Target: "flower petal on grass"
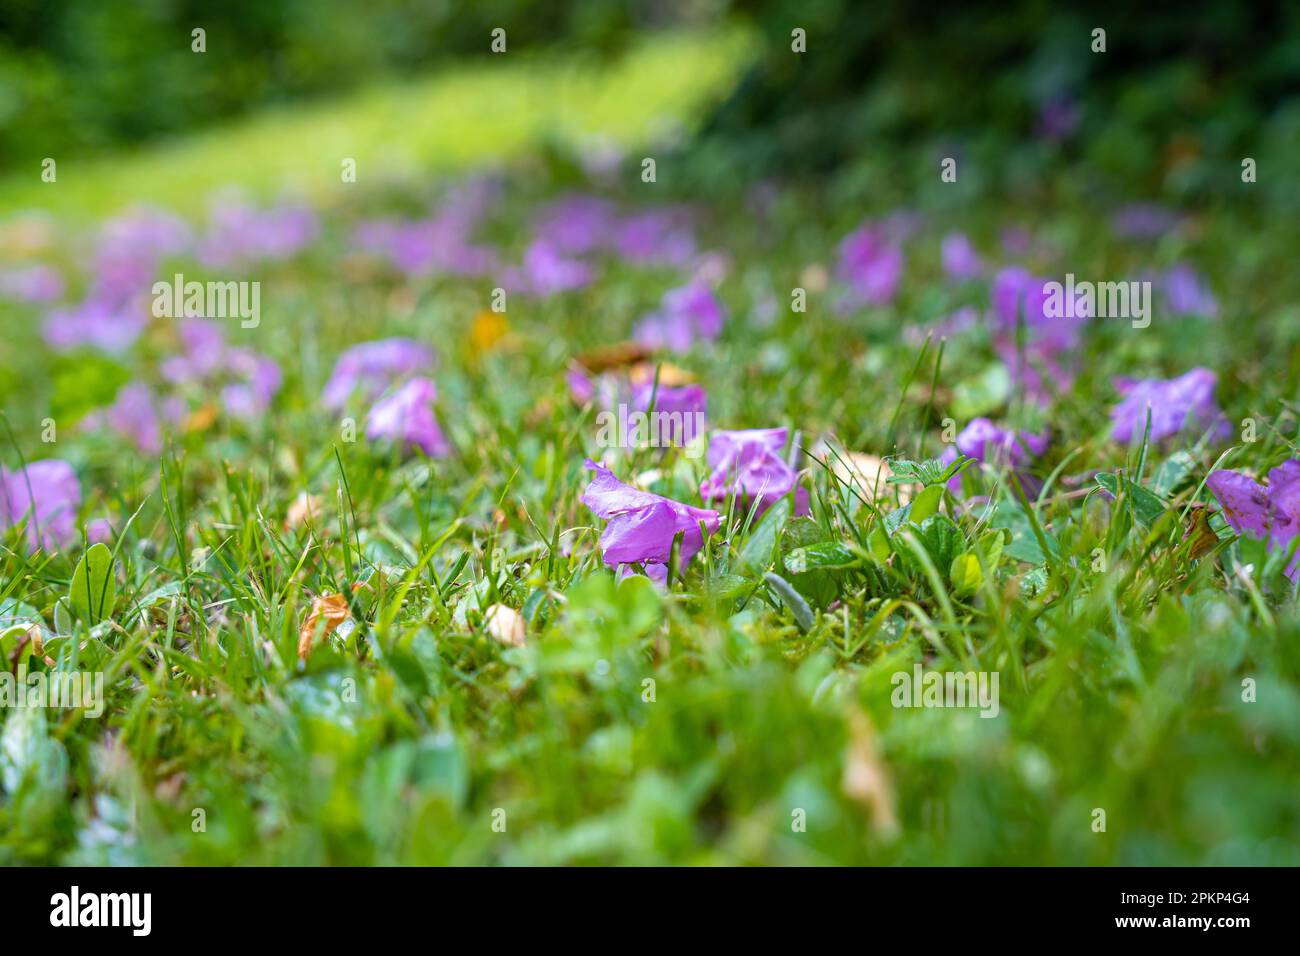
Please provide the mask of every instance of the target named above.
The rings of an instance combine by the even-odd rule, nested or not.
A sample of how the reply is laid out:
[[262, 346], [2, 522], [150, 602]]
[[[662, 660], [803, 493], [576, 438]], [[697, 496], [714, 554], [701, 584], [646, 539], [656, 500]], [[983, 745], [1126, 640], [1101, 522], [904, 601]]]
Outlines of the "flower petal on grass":
[[621, 564], [667, 564], [676, 535], [682, 535], [679, 551], [680, 566], [684, 567], [703, 545], [701, 521], [709, 533], [716, 532], [721, 523], [717, 511], [692, 507], [652, 493], [639, 490], [621, 482], [603, 465], [587, 460], [586, 467], [597, 473], [579, 499], [597, 515], [608, 522], [600, 541], [605, 564], [613, 569]]

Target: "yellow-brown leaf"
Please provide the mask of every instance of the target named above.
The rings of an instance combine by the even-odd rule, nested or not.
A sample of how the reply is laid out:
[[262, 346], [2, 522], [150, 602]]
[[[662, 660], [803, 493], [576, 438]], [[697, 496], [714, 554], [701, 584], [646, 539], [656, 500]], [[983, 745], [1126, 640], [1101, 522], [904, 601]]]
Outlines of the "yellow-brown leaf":
[[298, 656], [304, 660], [311, 650], [318, 624], [323, 621], [322, 637], [328, 637], [341, 623], [349, 618], [350, 614], [347, 597], [342, 594], [324, 594], [315, 598], [310, 613], [300, 629], [300, 637], [298, 645]]

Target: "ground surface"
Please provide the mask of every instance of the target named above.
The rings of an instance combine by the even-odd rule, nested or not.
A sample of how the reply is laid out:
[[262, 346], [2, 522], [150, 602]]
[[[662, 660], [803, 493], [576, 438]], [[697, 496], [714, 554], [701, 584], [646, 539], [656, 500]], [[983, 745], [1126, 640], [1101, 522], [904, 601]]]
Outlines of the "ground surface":
[[[1294, 453], [1297, 322], [1288, 227], [1218, 209], [1198, 211], [1153, 239], [1118, 236], [1105, 209], [1063, 181], [1037, 198], [967, 197], [955, 213], [934, 198], [844, 179], [831, 193], [756, 190], [748, 203], [697, 199], [691, 212], [697, 251], [719, 255], [653, 266], [598, 250], [590, 285], [551, 296], [512, 294], [503, 318], [487, 311], [495, 276], [409, 275], [357, 250], [353, 227], [376, 216], [423, 217], [449, 203], [441, 175], [510, 160], [474, 234], [512, 264], [521, 261], [546, 202], [577, 188], [602, 193], [627, 216], [660, 200], [634, 163], [591, 185], [536, 151], [568, 123], [630, 143], [655, 134], [654, 117], [685, 113], [730, 71], [726, 39], [649, 45], [634, 66], [581, 74], [534, 63], [534, 83], [469, 75], [252, 123], [81, 171], [61, 160], [58, 185], [5, 180], [4, 210], [53, 209], [52, 239], [29, 217], [2, 225], [9, 265], [29, 255], [58, 264], [76, 302], [93, 267], [93, 221], [126, 198], [197, 214], [216, 186], [301, 187], [320, 212], [321, 234], [291, 257], [205, 273], [187, 252], [159, 256], [155, 271], [262, 281], [261, 325], [223, 324], [228, 343], [275, 359], [284, 380], [265, 411], [241, 419], [211, 390], [191, 390], [161, 452], [142, 452], [111, 429], [81, 424], [132, 381], [163, 391], [162, 363], [180, 349], [175, 321], [157, 318], [122, 351], [52, 350], [40, 338], [48, 307], [4, 303], [0, 366], [6, 469], [44, 457], [69, 461], [82, 489], [75, 541], [35, 555], [11, 528], [0, 563], [6, 622], [41, 629], [52, 668], [105, 673], [105, 713], [0, 710], [0, 862], [125, 863], [596, 863], [1223, 864], [1300, 862], [1300, 630], [1281, 555], [1232, 535], [1204, 481], [1215, 465], [1262, 474]], [[813, 514], [793, 519], [788, 498], [760, 517], [720, 502], [721, 527], [666, 589], [604, 570], [598, 540], [606, 523], [578, 500], [591, 478], [583, 460], [604, 456], [618, 477], [698, 508], [704, 458], [597, 447], [599, 401], [575, 402], [567, 373], [573, 359], [626, 339], [664, 293], [702, 270], [729, 313], [718, 338], [657, 356], [707, 389], [711, 428], [786, 427]], [[1073, 381], [1039, 402], [1010, 382], [987, 317], [997, 268], [1122, 278], [1191, 261], [1219, 300], [1218, 316], [1176, 314], [1158, 298], [1150, 328], [1094, 320], [1065, 358]], [[363, 406], [354, 442], [320, 393], [345, 348], [395, 335], [436, 348], [437, 417], [452, 453], [432, 460], [365, 437]], [[832, 474], [849, 453], [928, 460], [977, 415], [1051, 439], [1025, 469], [1027, 498], [997, 462], [967, 468], [968, 485], [925, 524], [900, 511], [919, 486], [850, 484]], [[1218, 441], [1189, 430], [1148, 443], [1113, 439], [1114, 377], [1165, 378], [1209, 367], [1232, 432]], [[866, 219], [885, 224], [901, 208], [921, 218], [887, 227], [906, 255], [899, 289], [888, 304], [838, 309], [837, 244]], [[893, 674], [923, 668], [999, 675], [999, 710], [893, 706]], [[116, 597], [97, 622], [57, 613], [83, 552], [81, 530], [106, 518]], [[940, 269], [939, 241], [965, 230], [985, 262], [977, 278], [955, 282]], [[299, 641], [316, 599], [348, 594], [346, 626]], [[494, 638], [483, 616], [492, 604], [518, 610], [526, 623], [521, 647]], [[403, 138], [407, 109], [458, 116], [454, 128], [425, 123]], [[984, 316], [927, 341], [925, 332], [965, 305]], [[358, 158], [357, 189], [335, 189], [338, 155]], [[401, 142], [388, 182], [368, 182], [367, 170]], [[1112, 497], [1095, 476], [1123, 472], [1137, 481]], [[320, 497], [313, 517], [290, 514], [303, 493]], [[1012, 225], [1029, 231], [1027, 248], [1002, 239]], [[794, 288], [807, 289], [807, 312], [791, 310]], [[1257, 422], [1257, 441], [1242, 441], [1240, 421]]]

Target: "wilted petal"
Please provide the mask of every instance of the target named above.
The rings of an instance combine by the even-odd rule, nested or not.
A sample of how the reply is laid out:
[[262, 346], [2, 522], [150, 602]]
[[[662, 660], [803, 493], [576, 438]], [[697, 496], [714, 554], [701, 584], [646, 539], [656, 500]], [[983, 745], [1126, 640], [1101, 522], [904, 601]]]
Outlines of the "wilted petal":
[[839, 248], [839, 259], [836, 271], [837, 278], [848, 286], [849, 292], [842, 304], [848, 309], [864, 305], [884, 305], [893, 300], [902, 276], [903, 256], [901, 249], [891, 240], [883, 228], [867, 224], [845, 237]]
[[1174, 379], [1116, 380], [1115, 384], [1123, 399], [1111, 409], [1112, 438], [1126, 444], [1145, 430], [1148, 408], [1150, 412], [1150, 439], [1155, 442], [1178, 434], [1187, 427], [1197, 434], [1209, 430], [1214, 441], [1222, 441], [1231, 434], [1231, 427], [1215, 402], [1216, 374], [1206, 368], [1195, 368]]
[[372, 409], [368, 418], [366, 437], [370, 440], [387, 440], [397, 442], [405, 448], [418, 448], [431, 458], [449, 455], [450, 448], [435, 417], [433, 407], [436, 396], [436, 386], [430, 379], [414, 378], [378, 402]]
[[349, 349], [340, 356], [322, 394], [323, 404], [328, 408], [337, 410], [343, 407], [354, 392], [365, 401], [372, 401], [394, 384], [412, 375], [432, 370], [436, 357], [432, 348], [417, 340], [406, 338], [389, 338], [360, 344]]
[[[707, 460], [713, 471], [700, 486], [701, 497], [707, 501], [725, 499], [733, 495], [744, 502], [757, 502], [760, 514], [793, 489], [798, 475], [782, 455], [788, 431], [783, 428], [720, 431], [712, 437]], [[801, 515], [809, 511], [806, 489], [796, 491], [795, 513]]]
[[57, 458], [31, 462], [26, 468], [12, 472], [0, 467], [0, 525], [7, 527], [19, 524], [26, 520], [26, 534], [29, 545], [49, 550], [69, 545], [76, 540], [75, 520], [81, 499], [79, 482], [70, 464]]
[[596, 473], [580, 500], [598, 516], [609, 521], [600, 542], [605, 562], [610, 567], [633, 563], [666, 564], [670, 556], [674, 538], [678, 533], [683, 535], [678, 553], [683, 568], [703, 545], [700, 523], [711, 533], [717, 530], [721, 521], [716, 511], [696, 508], [623, 484], [604, 466], [588, 460], [585, 466]]

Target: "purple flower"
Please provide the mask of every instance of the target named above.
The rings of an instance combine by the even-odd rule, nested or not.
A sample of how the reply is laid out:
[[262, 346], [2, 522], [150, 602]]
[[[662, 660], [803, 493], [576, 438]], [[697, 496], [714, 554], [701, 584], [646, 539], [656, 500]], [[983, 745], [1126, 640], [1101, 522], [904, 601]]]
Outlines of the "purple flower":
[[282, 260], [294, 256], [316, 239], [319, 232], [319, 223], [315, 212], [305, 205], [286, 203], [259, 210], [238, 199], [222, 198], [215, 206], [210, 216], [211, 226], [200, 244], [199, 257], [203, 264], [214, 267], [238, 266], [266, 260]]
[[717, 511], [692, 507], [676, 501], [636, 489], [622, 483], [603, 465], [587, 460], [585, 466], [596, 474], [579, 499], [598, 516], [608, 522], [600, 540], [604, 563], [612, 569], [624, 564], [642, 563], [648, 566], [663, 566], [662, 574], [666, 574], [666, 565], [671, 555], [674, 537], [680, 533], [679, 564], [682, 569], [703, 546], [701, 522], [710, 534], [716, 532], [721, 522]]
[[143, 453], [155, 455], [162, 450], [162, 439], [160, 421], [151, 390], [144, 384], [131, 384], [122, 388], [111, 405], [88, 416], [83, 422], [83, 426], [94, 428], [108, 428], [124, 437]]
[[572, 255], [591, 252], [611, 241], [614, 234], [617, 218], [611, 202], [591, 196], [576, 195], [564, 197], [544, 207], [536, 223], [535, 234], [539, 240], [563, 254]]
[[[946, 463], [955, 461], [959, 453], [985, 464], [1009, 467], [1017, 472], [1022, 484], [1027, 490], [1033, 484], [1028, 476], [1019, 470], [1032, 459], [1041, 456], [1047, 449], [1049, 439], [1047, 434], [1038, 435], [1001, 428], [987, 418], [981, 417], [972, 420], [956, 438], [955, 447], [947, 447], [940, 459]], [[962, 483], [961, 474], [951, 478], [947, 486], [955, 494], [960, 493]]]
[[941, 258], [944, 271], [951, 279], [964, 280], [978, 277], [983, 272], [983, 263], [967, 237], [960, 233], [950, 233], [943, 238], [941, 245]]
[[0, 272], [0, 297], [35, 304], [51, 302], [62, 297], [64, 289], [63, 278], [57, 270], [49, 266], [39, 264], [11, 270]]
[[1206, 368], [1195, 368], [1181, 376], [1169, 380], [1153, 379], [1141, 380], [1117, 379], [1114, 384], [1123, 399], [1111, 410], [1112, 438], [1126, 444], [1145, 430], [1148, 408], [1150, 412], [1150, 440], [1157, 441], [1178, 434], [1187, 426], [1198, 433], [1208, 431], [1214, 441], [1224, 441], [1231, 433], [1231, 426], [1215, 403], [1216, 374]]
[[900, 282], [903, 266], [902, 250], [890, 240], [884, 229], [867, 224], [845, 237], [839, 246], [839, 259], [836, 271], [836, 277], [848, 287], [848, 293], [840, 303], [843, 308], [856, 308], [865, 305], [884, 305], [892, 301]]
[[590, 265], [579, 260], [567, 258], [561, 254], [557, 248], [544, 241], [535, 241], [526, 252], [524, 259], [524, 274], [526, 289], [546, 298], [557, 293], [578, 289], [589, 285], [594, 279], [594, 270]]
[[1211, 318], [1217, 316], [1219, 307], [1217, 299], [1201, 280], [1194, 269], [1186, 263], [1180, 263], [1168, 270], [1162, 278], [1162, 285], [1170, 310], [1176, 315], [1197, 315]]
[[938, 338], [952, 337], [972, 329], [978, 324], [979, 312], [972, 306], [963, 306], [942, 320], [932, 325], [910, 324], [904, 328], [904, 340], [910, 344], [921, 344], [928, 334]]
[[[681, 431], [673, 436], [677, 443], [684, 446], [690, 444], [702, 435], [707, 408], [707, 395], [702, 387], [695, 384], [675, 387], [660, 383], [656, 391], [653, 381], [647, 381], [635, 386], [631, 404], [634, 410], [648, 413], [652, 411], [661, 415], [680, 416]], [[650, 408], [652, 397], [654, 402], [654, 409]]]
[[[786, 428], [717, 431], [710, 442], [706, 463], [714, 470], [700, 486], [702, 500], [725, 499], [733, 495], [743, 502], [758, 502], [757, 511], [760, 515], [795, 487], [797, 473], [782, 455], [787, 436]], [[799, 488], [796, 492], [795, 515], [806, 515], [809, 511], [807, 489]]]
[[25, 469], [12, 472], [0, 466], [0, 528], [12, 527], [26, 521], [26, 537], [30, 547], [48, 550], [64, 547], [76, 540], [75, 521], [81, 498], [80, 486], [71, 465], [57, 458], [31, 462]]
[[1034, 241], [1033, 235], [1023, 226], [1013, 225], [1004, 228], [1000, 234], [1000, 243], [1004, 252], [1014, 256], [1025, 255], [1032, 249]]
[[452, 184], [443, 195], [439, 210], [439, 217], [444, 221], [457, 223], [468, 232], [474, 228], [485, 218], [500, 199], [503, 191], [503, 181], [495, 175], [478, 174]]
[[432, 348], [417, 340], [406, 338], [390, 338], [360, 344], [349, 349], [340, 356], [322, 394], [322, 401], [326, 408], [337, 410], [343, 408], [350, 396], [356, 393], [365, 401], [373, 401], [394, 384], [415, 374], [431, 371], [437, 359]]
[[56, 351], [66, 351], [82, 345], [113, 354], [124, 352], [138, 337], [147, 325], [149, 316], [147, 309], [132, 303], [115, 305], [106, 300], [92, 298], [72, 308], [55, 310], [49, 314], [42, 328], [42, 335], [47, 344]]
[[1080, 120], [1080, 110], [1077, 102], [1067, 94], [1056, 94], [1050, 98], [1041, 106], [1038, 119], [1038, 137], [1053, 143], [1059, 143], [1069, 138], [1077, 130]]
[[440, 272], [455, 275], [472, 277], [485, 275], [498, 267], [497, 255], [490, 248], [473, 244], [470, 238], [475, 222], [471, 217], [445, 214], [439, 217], [408, 222], [391, 220], [375, 220], [360, 224], [355, 231], [354, 240], [362, 249], [388, 259], [397, 269], [409, 276], [425, 276]]
[[175, 255], [187, 252], [193, 240], [193, 233], [184, 221], [172, 214], [162, 210], [145, 206], [132, 209], [107, 221], [100, 231], [99, 246], [102, 253], [130, 259], [155, 261], [170, 255]]
[[1007, 366], [1014, 381], [1039, 401], [1051, 392], [1043, 378], [1045, 372], [1061, 391], [1070, 386], [1074, 376], [1060, 360], [1078, 348], [1082, 330], [1089, 318], [1083, 308], [1060, 309], [1070, 314], [1054, 315], [1048, 309], [1050, 297], [1047, 282], [1018, 267], [1002, 269], [993, 280], [992, 301], [995, 324], [993, 335], [994, 348]]
[[182, 353], [166, 358], [160, 365], [160, 374], [171, 384], [190, 388], [197, 392], [220, 394], [226, 411], [237, 418], [251, 419], [265, 412], [281, 385], [281, 373], [275, 361], [252, 350], [227, 346], [219, 325], [204, 319], [188, 318], [180, 324]]
[[366, 435], [368, 440], [389, 440], [400, 444], [405, 449], [418, 448], [429, 457], [441, 457], [450, 453], [450, 447], [444, 436], [434, 415], [433, 406], [437, 394], [435, 384], [427, 378], [418, 377], [410, 380], [375, 404], [368, 417]]
[[595, 383], [591, 375], [585, 368], [575, 361], [570, 363], [566, 372], [566, 382], [573, 400], [577, 405], [586, 405], [595, 396]]
[[100, 233], [94, 263], [94, 269], [88, 300], [100, 302], [109, 307], [118, 307], [148, 294], [160, 262], [169, 257], [184, 255], [190, 251], [193, 241], [192, 231], [183, 221], [169, 213], [147, 207], [132, 210], [105, 223]]
[[614, 229], [613, 246], [617, 254], [627, 262], [646, 265], [685, 266], [695, 255], [696, 243], [685, 214], [682, 210], [654, 210], [626, 217], [617, 223]]
[[987, 418], [980, 417], [972, 420], [956, 438], [956, 447], [960, 453], [981, 462], [994, 464], [1003, 462], [1017, 468], [1033, 457], [1039, 457], [1045, 452], [1048, 444], [1048, 436], [1010, 430], [1000, 428]]
[[665, 348], [675, 351], [687, 351], [697, 339], [712, 341], [719, 335], [726, 317], [726, 310], [707, 283], [697, 280], [682, 287], [671, 290], [664, 295], [659, 310], [643, 318], [636, 328], [635, 339], [653, 348]]
[[52, 348], [62, 351], [82, 345], [113, 353], [121, 352], [131, 345], [147, 325], [149, 316], [147, 298], [161, 259], [188, 252], [192, 237], [189, 229], [182, 221], [169, 214], [147, 208], [132, 211], [106, 222], [100, 233], [89, 292], [80, 305], [51, 312], [43, 327], [43, 337]]
[[[1268, 476], [1268, 487], [1261, 486], [1249, 476], [1233, 471], [1216, 471], [1207, 480], [1207, 485], [1221, 504], [1225, 520], [1237, 532], [1268, 540], [1268, 550], [1286, 549], [1300, 530], [1300, 460], [1292, 459], [1272, 469]], [[1286, 574], [1293, 582], [1300, 576], [1300, 552], [1296, 552], [1286, 568]]]
[[1116, 210], [1111, 220], [1111, 228], [1117, 235], [1133, 238], [1149, 238], [1159, 236], [1176, 228], [1182, 223], [1179, 215], [1156, 203], [1145, 202], [1128, 204]]
[[161, 375], [173, 384], [187, 384], [198, 383], [219, 371], [225, 350], [224, 334], [216, 323], [196, 317], [188, 317], [179, 324], [182, 353], [163, 360], [160, 366]]
[[221, 390], [223, 405], [228, 413], [241, 419], [253, 419], [265, 412], [282, 384], [282, 377], [278, 364], [272, 359], [248, 349], [235, 348], [227, 351], [225, 358], [226, 369], [232, 374], [233, 380], [226, 383]]

